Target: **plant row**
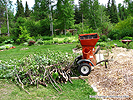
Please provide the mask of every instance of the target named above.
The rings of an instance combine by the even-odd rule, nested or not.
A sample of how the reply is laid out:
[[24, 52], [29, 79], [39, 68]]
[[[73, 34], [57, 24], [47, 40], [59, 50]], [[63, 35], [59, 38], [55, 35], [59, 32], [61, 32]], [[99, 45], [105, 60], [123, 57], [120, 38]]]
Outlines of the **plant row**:
[[29, 44], [29, 46], [34, 45], [44, 45], [42, 44], [46, 45], [57, 44], [70, 43], [78, 43], [79, 41], [79, 40], [75, 38], [68, 37], [66, 38], [54, 38], [51, 40], [47, 40], [39, 39], [36, 41], [33, 39], [28, 39], [27, 42], [23, 43], [24, 46], [28, 46]]
[[12, 44], [5, 44], [7, 45], [0, 46], [0, 50], [3, 50], [15, 48]]

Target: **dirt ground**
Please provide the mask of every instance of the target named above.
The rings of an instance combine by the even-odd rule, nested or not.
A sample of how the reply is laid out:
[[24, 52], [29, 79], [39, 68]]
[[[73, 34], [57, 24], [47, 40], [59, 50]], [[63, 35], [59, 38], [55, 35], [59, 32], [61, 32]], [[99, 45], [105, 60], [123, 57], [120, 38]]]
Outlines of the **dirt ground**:
[[101, 97], [98, 97], [102, 99], [113, 100], [133, 100], [133, 49], [127, 50], [126, 48], [118, 47], [114, 47], [116, 48], [112, 48], [108, 55], [106, 51], [107, 50], [100, 50], [100, 54], [104, 54], [105, 57], [106, 55], [105, 59], [111, 59], [112, 56], [113, 60], [114, 61], [109, 61], [107, 70], [104, 65], [99, 65], [95, 66], [94, 70], [89, 74], [89, 78], [88, 80], [90, 85], [92, 85], [96, 86], [97, 90], [98, 90], [97, 95]]

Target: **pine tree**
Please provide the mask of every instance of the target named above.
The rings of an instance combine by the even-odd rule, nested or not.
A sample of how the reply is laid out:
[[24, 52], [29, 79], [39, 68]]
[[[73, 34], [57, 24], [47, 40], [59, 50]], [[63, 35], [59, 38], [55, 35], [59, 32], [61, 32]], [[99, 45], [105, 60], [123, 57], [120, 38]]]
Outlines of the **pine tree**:
[[0, 3], [0, 35], [1, 33], [1, 26], [5, 20], [4, 15], [5, 9], [4, 4], [1, 0]]
[[25, 17], [29, 17], [30, 15], [30, 11], [26, 0], [25, 11]]
[[69, 29], [74, 23], [74, 9], [73, 0], [58, 0], [57, 3], [57, 23], [59, 23], [58, 26], [58, 28], [62, 29], [60, 30], [65, 30], [64, 32], [66, 36], [66, 28], [67, 29]]
[[98, 0], [80, 0], [80, 9], [83, 14], [83, 18], [86, 20], [86, 24], [87, 24], [94, 29], [98, 29], [96, 28], [100, 25], [98, 25], [100, 21], [99, 16], [98, 18], [99, 14], [99, 11], [98, 13], [99, 7], [99, 5]]
[[122, 11], [123, 9], [123, 7], [121, 3], [119, 3], [118, 6], [119, 13], [118, 13], [121, 20], [124, 20], [124, 12]]
[[74, 15], [76, 16], [74, 16], [75, 22], [75, 24], [80, 24], [78, 23], [82, 22], [82, 13], [80, 11], [78, 6], [76, 4], [74, 9], [75, 11]]
[[115, 4], [115, 0], [111, 0], [113, 1], [111, 3], [110, 0], [109, 0], [107, 6], [107, 15], [111, 16], [109, 18], [111, 19], [111, 23], [117, 23], [118, 21], [118, 16], [117, 9]]
[[17, 12], [15, 16], [16, 18], [20, 17], [24, 17], [24, 8], [22, 4], [22, 0], [18, 1], [20, 0], [17, 0]]
[[128, 15], [129, 15], [133, 16], [133, 1], [131, 0], [124, 0], [125, 3], [127, 7], [127, 11]]
[[43, 19], [48, 18], [49, 12], [49, 2], [50, 4], [49, 0], [35, 0], [35, 3], [33, 9], [34, 11], [32, 15], [34, 16], [35, 20], [38, 20], [36, 21]]

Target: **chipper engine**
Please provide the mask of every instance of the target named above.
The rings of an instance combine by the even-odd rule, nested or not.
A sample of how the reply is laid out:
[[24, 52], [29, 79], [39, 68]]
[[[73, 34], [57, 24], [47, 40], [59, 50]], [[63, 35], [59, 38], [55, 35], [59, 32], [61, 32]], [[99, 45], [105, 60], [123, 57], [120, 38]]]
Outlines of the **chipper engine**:
[[99, 50], [100, 50], [100, 46], [98, 46], [95, 50], [95, 46], [98, 41], [100, 38], [97, 33], [93, 33], [89, 34], [80, 34], [79, 36], [79, 40], [82, 47], [82, 55], [78, 56], [75, 60], [75, 62], [77, 66], [78, 70], [81, 75], [86, 76], [90, 74], [91, 70], [91, 68], [102, 62], [105, 62], [105, 67], [107, 68], [106, 62], [108, 62], [108, 60], [104, 60], [97, 63], [96, 59], [96, 55]]

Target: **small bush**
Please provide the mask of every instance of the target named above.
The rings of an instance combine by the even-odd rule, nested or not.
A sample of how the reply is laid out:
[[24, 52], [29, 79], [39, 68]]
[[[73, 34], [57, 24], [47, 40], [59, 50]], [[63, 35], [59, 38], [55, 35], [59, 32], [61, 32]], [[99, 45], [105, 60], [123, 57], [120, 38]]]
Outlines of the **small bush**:
[[65, 42], [63, 41], [58, 41], [59, 44], [63, 44]]
[[44, 40], [43, 42], [40, 38], [36, 43], [37, 45], [41, 45], [44, 44]]
[[14, 40], [12, 39], [7, 39], [9, 40], [5, 40], [4, 43], [6, 44], [10, 44], [14, 43]]
[[123, 40], [132, 40], [133, 38], [131, 37], [126, 36], [126, 37], [123, 38]]
[[67, 43], [68, 39], [69, 38], [64, 38], [63, 42], [64, 40], [64, 43]]
[[44, 40], [53, 40], [53, 37], [49, 36], [45, 36], [41, 38]]
[[106, 35], [102, 35], [101, 37], [100, 35], [100, 39], [103, 41], [106, 41], [107, 43], [108, 39]]
[[28, 42], [24, 42], [26, 43], [23, 43], [23, 46], [28, 46]]
[[103, 42], [101, 42], [100, 41], [99, 46], [104, 47], [108, 46], [107, 45], [107, 43]]
[[7, 48], [4, 46], [0, 46], [0, 50], [5, 50]]
[[58, 43], [58, 39], [56, 39], [52, 42], [57, 43]]
[[4, 42], [4, 41], [9, 39], [11, 37], [6, 36], [2, 36], [1, 38], [0, 36], [0, 43]]
[[50, 45], [54, 42], [52, 41], [48, 40], [50, 41], [47, 40], [43, 42], [45, 43], [43, 44], [48, 45]]

